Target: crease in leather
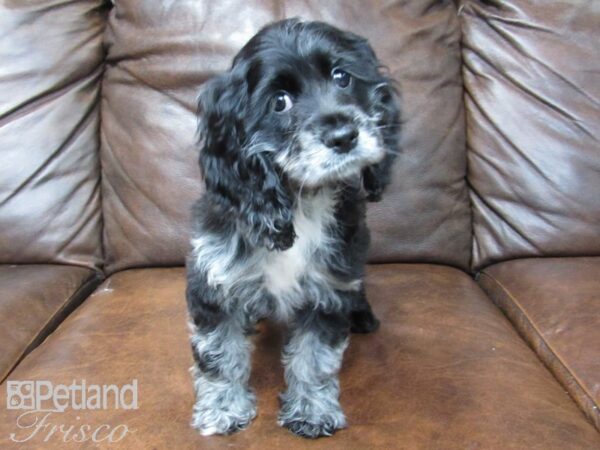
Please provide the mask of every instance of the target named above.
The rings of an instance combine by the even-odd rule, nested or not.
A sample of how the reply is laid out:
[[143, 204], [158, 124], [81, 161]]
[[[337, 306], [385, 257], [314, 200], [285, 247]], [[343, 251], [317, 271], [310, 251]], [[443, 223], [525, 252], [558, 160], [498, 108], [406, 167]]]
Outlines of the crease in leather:
[[[593, 134], [580, 124], [578, 119], [569, 112], [546, 97], [538, 94], [524, 83], [510, 76], [509, 71], [498, 71], [498, 75], [507, 80], [518, 89], [546, 106], [560, 115], [564, 116], [568, 120], [567, 124], [573, 124], [588, 136], [593, 137]], [[520, 45], [512, 39], [506, 31], [499, 27], [493, 25], [493, 20], [486, 21], [490, 28], [514, 49], [526, 59], [538, 64], [579, 93], [583, 94], [582, 89], [570, 81], [564, 76], [547, 64], [532, 54], [528, 52]], [[586, 95], [584, 96], [598, 106], [596, 100]], [[479, 56], [483, 58], [482, 54], [478, 53]], [[492, 65], [493, 69], [498, 69]]]
[[[102, 233], [103, 237], [102, 241], [105, 252], [105, 269], [108, 275], [111, 275], [126, 269], [132, 268], [136, 265], [130, 264], [125, 264], [113, 255], [114, 251], [109, 250], [109, 248], [115, 245], [111, 236], [115, 232], [108, 233], [105, 220], [103, 220], [103, 229]], [[142, 257], [145, 255], [139, 251], [139, 246], [134, 245], [131, 239], [127, 237], [128, 233], [127, 229], [122, 225], [120, 220], [113, 219], [111, 222], [111, 226], [117, 226], [120, 231], [118, 234], [119, 240], [126, 240], [130, 252], [133, 251], [138, 256]], [[144, 267], [144, 261], [139, 263], [138, 267]], [[124, 206], [124, 202], [119, 198], [119, 203]], [[102, 191], [104, 192], [107, 188], [103, 187]], [[111, 188], [111, 191], [115, 192], [115, 189]], [[115, 209], [114, 204], [110, 208]], [[140, 222], [136, 219], [138, 226]], [[129, 210], [125, 206], [124, 210]], [[130, 215], [130, 217], [135, 217], [134, 215]], [[117, 193], [115, 197], [119, 197]]]
[[[50, 4], [44, 8], [41, 8], [35, 10], [37, 11], [42, 11], [47, 12], [45, 11], [59, 10], [67, 6], [72, 3], [76, 3], [76, 0], [73, 0], [69, 1], [64, 1], [60, 2], [58, 1], [54, 3]], [[106, 7], [106, 5], [99, 5], [101, 6], [91, 8], [89, 9], [88, 14], [98, 9], [98, 10]], [[105, 4], [113, 3], [112, 2], [112, 0], [104, 0]]]
[[[118, 172], [120, 178], [119, 182], [126, 182], [133, 186], [135, 192], [141, 194], [142, 197], [146, 199], [148, 204], [153, 205], [159, 212], [164, 213], [164, 209], [157, 200], [152, 198], [135, 178], [124, 168], [125, 166], [119, 157], [119, 152], [115, 152], [107, 139], [102, 143], [109, 148], [113, 160], [111, 166], [113, 166], [115, 172]], [[129, 214], [129, 217], [133, 217], [140, 226], [142, 223], [139, 218], [135, 218], [132, 212], [127, 207], [121, 196], [118, 193], [119, 190], [113, 187], [113, 190], [116, 194], [120, 202], [125, 208]], [[144, 227], [139, 226], [142, 233], [147, 233]], [[147, 237], [152, 238], [148, 233]]]
[[[475, 271], [473, 270], [474, 262], [478, 244], [475, 233], [474, 220], [475, 209], [473, 200], [470, 194], [473, 190], [471, 183], [467, 176], [465, 176], [465, 181], [467, 192], [467, 197], [469, 204], [470, 221], [469, 223], [471, 236], [470, 251], [469, 259], [466, 271], [467, 271], [472, 275], [476, 275]], [[469, 170], [468, 161], [468, 157], [467, 160], [467, 174]], [[468, 133], [468, 128], [465, 123], [466, 133]], [[466, 113], [465, 115], [465, 121], [466, 123]], [[463, 94], [463, 96], [467, 94]], [[468, 152], [468, 145], [467, 150]]]
[[491, 18], [487, 22], [489, 23], [494, 21], [518, 28], [522, 28], [527, 30], [531, 30], [538, 31], [546, 33], [551, 34], [553, 33], [551, 29], [546, 28], [540, 25], [530, 23], [520, 20], [510, 19], [505, 17], [495, 16], [487, 16]]
[[97, 192], [100, 212], [99, 215], [99, 240], [100, 260], [97, 265], [103, 280], [108, 276], [106, 272], [107, 258], [107, 254], [105, 240], [105, 229], [104, 202], [103, 179], [104, 180], [102, 159], [100, 155], [100, 151], [102, 143], [102, 115], [101, 110], [103, 81], [104, 77], [99, 86], [99, 99], [98, 106], [99, 110], [98, 115], [98, 145], [97, 162], [98, 174], [94, 188], [94, 192]]
[[[510, 214], [504, 214], [500, 212], [502, 208], [493, 205], [494, 200], [514, 204], [536, 210], [539, 217], [544, 217], [539, 210], [540, 205], [531, 205], [526, 198], [522, 198], [518, 190], [512, 189], [508, 183], [502, 187], [510, 190], [511, 197], [503, 198], [499, 194], [493, 195], [480, 193], [473, 184], [469, 181], [469, 192], [481, 202], [481, 204], [500, 219], [500, 223], [505, 225], [515, 233], [515, 237], [519, 237], [522, 244], [526, 244], [532, 253], [528, 253], [522, 250], [518, 253], [513, 253], [511, 258], [536, 255], [540, 256], [546, 253], [533, 241], [524, 230], [518, 228], [511, 220]], [[471, 94], [468, 88], [465, 88], [465, 95], [469, 97], [471, 103], [496, 132], [499, 137], [521, 157], [525, 160], [530, 168], [546, 181], [544, 185], [559, 194], [569, 202], [577, 202], [577, 198], [571, 198], [558, 188], [557, 184], [553, 181], [542, 171], [540, 167], [531, 160], [528, 155], [524, 152], [501, 131], [500, 126], [495, 123]], [[488, 155], [476, 151], [473, 147], [468, 146], [471, 157], [476, 157], [483, 161], [491, 168], [497, 172], [502, 173], [505, 168], [493, 162]], [[471, 270], [482, 269], [482, 260], [487, 266], [495, 262], [506, 260], [504, 256], [495, 257], [491, 255], [484, 256], [480, 255], [477, 266], [471, 266]], [[494, 236], [496, 244], [503, 245], [506, 240], [498, 234], [503, 228], [496, 226], [485, 230]], [[480, 234], [473, 232], [473, 240], [477, 241]], [[544, 218], [545, 225], [552, 226], [552, 223]], [[547, 211], [546, 214], [553, 214], [553, 211]], [[473, 230], [475, 230], [475, 221], [473, 221]], [[520, 199], [519, 203], [512, 196]], [[493, 219], [487, 222], [494, 223]], [[508, 177], [500, 177], [505, 180]], [[484, 213], [480, 210], [480, 214]]]
[[[492, 293], [484, 289], [486, 293], [508, 317], [519, 333], [530, 345], [541, 360], [574, 400], [584, 414], [596, 427], [600, 432], [600, 415], [599, 406], [589, 391], [576, 374], [559, 354], [556, 349], [552, 347], [518, 300], [499, 280], [483, 270], [478, 274], [477, 281], [484, 277], [497, 285], [501, 292], [514, 306], [512, 310], [515, 315], [519, 313], [520, 317], [513, 316], [509, 310], [501, 307], [496, 300], [496, 296]], [[538, 346], [548, 354], [554, 356], [554, 361], [547, 361], [536, 347]], [[536, 335], [527, 334], [527, 331], [518, 325], [520, 321], [526, 324]], [[569, 388], [575, 383], [580, 391], [578, 395]], [[582, 405], [583, 400], [579, 395], [583, 394], [586, 403], [593, 406]], [[561, 369], [560, 373], [556, 372], [560, 370], [554, 367], [557, 362]], [[573, 381], [574, 383], [570, 383], [567, 381]]]
[[[135, 264], [120, 262], [121, 258], [115, 257], [114, 247], [118, 245], [123, 245], [112, 242], [116, 239], [112, 236], [117, 236], [120, 241], [126, 240], [130, 259], [133, 251], [142, 260], [138, 263], [138, 267], [142, 267], [147, 263], [145, 258], [146, 254], [141, 251], [142, 246], [138, 245], [128, 236], [130, 232], [130, 228], [122, 225], [122, 213], [106, 212], [110, 205], [111, 210], [121, 209], [127, 212], [127, 221], [133, 219], [137, 225], [137, 232], [141, 232], [146, 238], [151, 239], [152, 237], [147, 231], [142, 222], [130, 209], [122, 197], [123, 193], [112, 185], [107, 177], [103, 175], [101, 192], [103, 192], [102, 207], [102, 214], [103, 219], [102, 236], [103, 247], [105, 250], [105, 270], [108, 270], [108, 274], [113, 274], [127, 268], [134, 268]], [[105, 216], [112, 216], [111, 227], [117, 226], [120, 231], [119, 233], [107, 231]], [[112, 156], [116, 155], [107, 139], [103, 139], [103, 149], [109, 148]], [[111, 166], [118, 168], [119, 172], [126, 172], [122, 168], [122, 164], [112, 162]], [[104, 195], [109, 188], [112, 194], [110, 202], [103, 200], [109, 196]], [[118, 156], [113, 159], [118, 160]], [[156, 262], [151, 265], [155, 266]], [[108, 251], [109, 248], [113, 250]]]
[[[458, 128], [457, 124], [462, 116], [463, 120], [462, 127], [466, 127], [466, 122], [464, 119], [466, 116], [464, 108], [464, 104], [462, 102], [454, 108], [454, 113], [451, 119], [447, 123], [446, 133], [445, 131], [440, 138], [433, 146], [433, 148], [443, 148], [448, 140], [455, 138], [452, 132]], [[466, 163], [467, 156], [466, 151], [463, 154], [463, 162], [465, 166], [464, 168], [466, 172]], [[462, 70], [460, 70], [459, 75], [462, 79]], [[403, 119], [401, 123], [408, 121], [408, 119]], [[461, 79], [461, 90], [464, 90], [462, 83]], [[435, 186], [433, 183], [428, 187]], [[404, 151], [401, 147], [400, 152]], [[462, 58], [462, 53], [460, 53], [460, 57]], [[465, 144], [466, 142], [466, 136], [465, 138]], [[443, 187], [446, 187], [445, 183]]]
[[[588, 254], [589, 245], [595, 238], [592, 232], [598, 210], [596, 201], [588, 195], [582, 208], [580, 181], [569, 182], [567, 172], [581, 170], [600, 140], [595, 128], [596, 111], [600, 103], [593, 84], [596, 64], [588, 61], [593, 51], [589, 43], [590, 31], [598, 12], [597, 8], [582, 5], [577, 7], [568, 1], [550, 2], [552, 14], [545, 15], [531, 1], [500, 2], [466, 1], [460, 6], [463, 20], [463, 77], [465, 85], [468, 125], [467, 130], [468, 152], [472, 162], [468, 172], [471, 190], [479, 189], [478, 195], [496, 203], [499, 198], [519, 203], [517, 212], [511, 215], [514, 205], [501, 203], [497, 208], [506, 213], [490, 222], [474, 203], [474, 247], [472, 270], [480, 270], [494, 262], [526, 256], [580, 256]], [[518, 226], [538, 251], [533, 251], [518, 238], [504, 233], [499, 221]], [[503, 95], [514, 96], [516, 103], [524, 108], [522, 113], [506, 108], [495, 111], [494, 100], [503, 101]], [[540, 143], [518, 127], [520, 116], [532, 129], [531, 133], [542, 134]], [[489, 129], [479, 117], [483, 109], [496, 120]], [[544, 140], [551, 148], [554, 165], [545, 162], [543, 150]], [[520, 163], [514, 173], [509, 172], [511, 161]], [[582, 176], [593, 177], [593, 169], [583, 169]], [[571, 45], [575, 53], [564, 62]], [[483, 165], [494, 158], [500, 164]], [[583, 234], [569, 232], [577, 227]], [[566, 204], [565, 212], [561, 213], [561, 204]], [[582, 64], [581, 70], [577, 70], [579, 60]], [[503, 125], [500, 131], [495, 123]], [[573, 42], [564, 41], [572, 36]]]
[[[30, 187], [31, 183], [36, 182], [39, 175], [45, 171], [50, 163], [64, 153], [71, 145], [83, 132], [94, 119], [94, 113], [97, 111], [98, 101], [88, 104], [81, 117], [74, 125], [72, 130], [68, 133], [58, 147], [47, 156], [32, 173], [28, 176], [16, 187], [12, 190], [8, 196], [0, 200], [0, 208], [20, 193], [24, 189]], [[101, 66], [94, 76], [81, 81], [88, 82], [90, 85], [97, 84], [98, 78], [101, 74]], [[76, 185], [71, 187], [75, 190], [78, 186]], [[96, 99], [100, 98], [97, 94]], [[86, 84], [83, 82], [80, 84]]]
[[[600, 102], [593, 97], [587, 94], [585, 90], [581, 88], [559, 72], [543, 61], [527, 51], [520, 46], [515, 46], [512, 40], [507, 38], [503, 33], [500, 28], [493, 25], [492, 22], [499, 22], [514, 26], [515, 22], [519, 24], [520, 27], [525, 27], [524, 22], [513, 21], [506, 18], [496, 17], [492, 17], [488, 21], [486, 16], [479, 15], [493, 30], [520, 52], [529, 59], [534, 61], [554, 75], [570, 87], [576, 90], [580, 94], [597, 106], [600, 106]], [[538, 25], [533, 25], [529, 24], [527, 28], [546, 33], [553, 34], [553, 31]], [[553, 103], [548, 103], [546, 106], [553, 107]], [[558, 111], [562, 111], [562, 108], [556, 107]]]
[[91, 80], [95, 81], [102, 76], [104, 65], [104, 60], [97, 65], [91, 71], [73, 79], [68, 81], [64, 84], [49, 90], [41, 92], [34, 96], [15, 106], [11, 109], [0, 115], [0, 127], [4, 126], [11, 122], [36, 111], [46, 105], [60, 98], [74, 89], [82, 85]]
[[14, 362], [2, 372], [0, 372], [0, 384], [2, 384], [12, 372], [26, 356], [43, 342], [73, 311], [71, 311], [61, 319], [62, 312], [67, 311], [71, 308], [76, 309], [94, 290], [104, 279], [103, 274], [97, 270], [91, 269], [85, 266], [77, 266], [90, 270], [90, 274], [80, 285], [60, 306], [54, 313], [50, 315], [46, 321], [31, 338], [21, 353], [14, 358]]
[[463, 1], [459, 0], [455, 0], [455, 4], [457, 9], [457, 15], [459, 19], [461, 33], [460, 44], [461, 49], [460, 53], [461, 65], [461, 71], [460, 71], [462, 86], [463, 120], [465, 143], [465, 163], [466, 169], [464, 179], [467, 192], [467, 199], [469, 207], [470, 223], [469, 221], [471, 241], [469, 259], [467, 267], [469, 272], [473, 275], [474, 271], [475, 254], [478, 248], [477, 236], [475, 232], [475, 222], [474, 218], [475, 210], [473, 198], [471, 196], [471, 192], [476, 192], [468, 176], [470, 170], [469, 155], [473, 150], [469, 145], [471, 132], [468, 123], [467, 97], [470, 97], [472, 102], [475, 101], [470, 95], [464, 81], [467, 68], [467, 61], [465, 60], [463, 50], [466, 44], [464, 37], [463, 28], [462, 17], [465, 5]]
[[[557, 188], [556, 183], [531, 159], [529, 155], [525, 152], [508, 137], [502, 129], [501, 125], [497, 124], [477, 101], [474, 96], [470, 95], [470, 99], [481, 115], [492, 127], [500, 138], [524, 160], [527, 162], [528, 167], [546, 181], [546, 185], [552, 189], [556, 193], [565, 196], [565, 194]], [[524, 86], [508, 75], [507, 71], [503, 71], [497, 67], [482, 53], [470, 48], [469, 49], [491, 68], [494, 70], [499, 79], [507, 80], [514, 87], [517, 92], [522, 92], [526, 94], [556, 111], [552, 106], [539, 96], [534, 94], [532, 90]], [[472, 70], [473, 77], [479, 77], [484, 76], [481, 74]], [[478, 154], [477, 150], [471, 147], [472, 153]], [[567, 197], [566, 199], [570, 201], [576, 201], [576, 199], [571, 199]], [[569, 120], [573, 121], [573, 117], [567, 116]], [[514, 190], [512, 195], [519, 195]], [[467, 87], [464, 91], [470, 92]]]
[[[495, 130], [499, 137], [520, 156], [527, 162], [529, 167], [530, 167], [546, 180], [549, 181], [544, 173], [540, 171], [535, 162], [513, 142], [509, 138], [502, 130], [501, 126], [494, 121], [471, 93], [468, 87], [465, 87], [465, 92], [468, 96], [473, 106], [475, 106], [482, 118]], [[490, 62], [476, 51], [471, 50], [479, 56], [485, 62], [496, 70], [499, 75], [502, 75], [500, 71]], [[465, 68], [471, 71], [474, 77], [485, 77], [483, 74], [475, 72], [466, 62]], [[491, 164], [489, 158], [483, 158], [500, 173], [505, 168], [496, 164]], [[476, 155], [481, 155], [481, 153], [477, 152], [473, 147], [469, 147], [472, 153]]]
[[[56, 253], [59, 254], [68, 247], [87, 226], [99, 217], [101, 221], [99, 232], [101, 236], [102, 230], [103, 214], [96, 214], [97, 211], [93, 207], [90, 211], [89, 206], [92, 202], [94, 197], [98, 196], [98, 200], [101, 201], [99, 196], [100, 192], [99, 179], [90, 193], [89, 199], [92, 200], [86, 205], [87, 207], [80, 216], [80, 225], [72, 230], [67, 237], [65, 237], [61, 245], [57, 249]], [[99, 242], [98, 246], [100, 247], [101, 255], [99, 255], [100, 259], [96, 265], [102, 265], [104, 259], [102, 247]]]
[[[541, 255], [542, 251], [529, 239], [525, 235], [519, 228], [504, 216], [500, 211], [500, 209], [493, 205], [491, 201], [478, 191], [471, 184], [470, 195], [481, 203], [481, 205], [486, 207], [487, 211], [500, 219], [502, 224], [506, 225], [510, 231], [511, 229], [516, 236], [516, 237], [520, 238], [522, 243], [527, 245], [532, 250], [536, 252], [536, 254]], [[504, 227], [495, 227], [486, 230], [488, 233], [493, 235], [496, 243], [501, 243], [506, 240], [498, 234], [504, 230]], [[488, 265], [495, 261], [504, 259], [500, 256], [496, 259], [492, 258], [488, 255]], [[478, 242], [479, 233], [473, 235], [473, 241]], [[479, 214], [484, 214], [483, 208], [479, 208]], [[474, 271], [478, 268], [474, 266], [470, 269]], [[473, 219], [473, 229], [475, 222]], [[524, 251], [523, 256], [527, 254]]]
[[[145, 80], [134, 70], [127, 68], [126, 65], [122, 65], [114, 67], [118, 68], [122, 70], [136, 81], [142, 85], [155, 92], [168, 98], [188, 112], [196, 114], [194, 106], [186, 103], [171, 93], [169, 89], [166, 89], [154, 86], [153, 84]], [[129, 57], [125, 60], [129, 61]]]

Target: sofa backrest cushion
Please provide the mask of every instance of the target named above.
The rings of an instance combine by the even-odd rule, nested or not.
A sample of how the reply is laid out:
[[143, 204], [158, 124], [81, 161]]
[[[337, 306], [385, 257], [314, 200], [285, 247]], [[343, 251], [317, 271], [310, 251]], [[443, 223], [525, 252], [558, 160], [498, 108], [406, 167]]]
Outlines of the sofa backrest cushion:
[[480, 268], [496, 261], [526, 256], [599, 255], [600, 249], [600, 2], [563, 0], [466, 0], [462, 8], [464, 73], [466, 96], [469, 173], [474, 219], [473, 267]]
[[68, 263], [91, 267], [99, 266], [102, 260], [101, 241], [100, 175], [98, 154], [99, 142], [99, 97], [104, 54], [101, 42], [107, 13], [101, 0], [74, 1], [60, 0], [4, 1], [0, 5], [0, 264], [37, 263]]
[[104, 233], [109, 271], [135, 266], [181, 264], [188, 249], [190, 206], [203, 191], [198, 168], [196, 100], [202, 83], [228, 68], [234, 55], [258, 29], [269, 22], [287, 17], [323, 20], [366, 36], [400, 85], [403, 99], [403, 154], [397, 159], [393, 184], [383, 202], [370, 207], [369, 218], [373, 235], [371, 261], [425, 261], [446, 263], [465, 268], [469, 264], [471, 235], [469, 203], [465, 181], [466, 163], [460, 59], [460, 31], [455, 5], [451, 2], [417, 0], [390, 2], [354, 0], [318, 2], [234, 0], [220, 2], [207, 0], [173, 2], [117, 0], [109, 18], [106, 39], [108, 54], [102, 101], [102, 145]]

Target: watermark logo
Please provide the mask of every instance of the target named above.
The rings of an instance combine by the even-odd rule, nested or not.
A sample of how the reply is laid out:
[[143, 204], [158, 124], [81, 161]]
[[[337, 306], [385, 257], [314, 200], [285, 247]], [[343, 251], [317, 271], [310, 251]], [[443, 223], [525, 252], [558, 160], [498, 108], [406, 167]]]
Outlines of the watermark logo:
[[131, 383], [122, 385], [110, 384], [101, 385], [88, 383], [84, 380], [75, 380], [70, 384], [57, 384], [44, 380], [7, 381], [6, 408], [10, 410], [22, 410], [15, 423], [18, 431], [10, 434], [10, 439], [15, 442], [30, 442], [37, 438], [47, 442], [53, 439], [59, 439], [63, 442], [118, 442], [135, 431], [124, 424], [113, 426], [104, 423], [96, 427], [92, 424], [83, 423], [80, 416], [76, 416], [76, 424], [54, 423], [57, 415], [69, 409], [77, 411], [110, 410], [138, 410], [138, 380], [134, 379]]
[[35, 396], [34, 391], [35, 381], [7, 381], [7, 409], [35, 409]]
[[138, 409], [138, 403], [137, 390], [138, 382], [135, 378], [132, 383], [121, 386], [113, 385], [98, 385], [94, 384], [88, 385], [85, 380], [79, 381], [75, 380], [69, 385], [60, 384], [55, 385], [49, 381], [40, 380], [32, 381], [7, 381], [7, 409], [44, 410], [48, 411], [61, 412], [69, 408], [77, 410], [88, 409]]

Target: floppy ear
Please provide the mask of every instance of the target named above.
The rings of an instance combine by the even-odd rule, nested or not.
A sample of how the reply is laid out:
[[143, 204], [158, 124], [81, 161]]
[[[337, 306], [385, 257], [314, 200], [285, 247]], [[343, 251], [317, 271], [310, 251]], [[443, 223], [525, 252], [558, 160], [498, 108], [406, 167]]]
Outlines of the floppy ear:
[[400, 119], [399, 94], [391, 80], [385, 78], [383, 82], [378, 85], [372, 94], [371, 102], [373, 106], [374, 112], [373, 116], [377, 118], [376, 126], [380, 128], [382, 135], [384, 148], [386, 152], [383, 160], [376, 164], [366, 167], [363, 171], [363, 186], [367, 193], [367, 200], [373, 202], [377, 202], [381, 200], [383, 192], [391, 180], [391, 171], [392, 165], [400, 150], [400, 132], [401, 124]]
[[344, 32], [343, 36], [351, 56], [356, 61], [353, 67], [354, 75], [376, 85], [370, 94], [370, 108], [369, 115], [376, 120], [375, 124], [381, 131], [383, 142], [386, 152], [384, 159], [379, 163], [366, 167], [362, 173], [363, 186], [367, 194], [367, 200], [374, 202], [380, 201], [384, 190], [391, 180], [391, 172], [392, 164], [399, 152], [400, 122], [400, 96], [393, 80], [384, 73], [386, 69], [378, 59], [372, 47], [365, 38], [350, 32]]
[[207, 192], [223, 209], [225, 213], [230, 213], [236, 221], [238, 230], [252, 246], [263, 246], [272, 249], [284, 250], [292, 246], [295, 238], [293, 226], [292, 206], [289, 194], [267, 153], [250, 152], [247, 147], [249, 139], [245, 125], [249, 113], [247, 85], [244, 79], [230, 72], [211, 80], [204, 86], [199, 99], [199, 112], [201, 119], [199, 126], [200, 136], [200, 167], [206, 186]]

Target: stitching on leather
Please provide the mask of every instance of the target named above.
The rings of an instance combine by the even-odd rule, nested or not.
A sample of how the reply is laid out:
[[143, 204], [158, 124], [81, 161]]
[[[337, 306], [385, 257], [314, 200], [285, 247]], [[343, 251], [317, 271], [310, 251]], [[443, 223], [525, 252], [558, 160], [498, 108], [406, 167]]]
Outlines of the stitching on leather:
[[[508, 298], [517, 308], [521, 316], [524, 317], [527, 323], [535, 332], [540, 342], [542, 343], [549, 353], [553, 355], [560, 364], [571, 379], [574, 380], [585, 396], [589, 399], [590, 403], [598, 407], [598, 404], [587, 389], [584, 386], [579, 378], [578, 378], [561, 357], [543, 336], [541, 332], [533, 322], [531, 318], [521, 304], [501, 282], [489, 274], [483, 271], [480, 274], [495, 283]], [[564, 388], [568, 388], [553, 372], [549, 366], [550, 371]], [[534, 351], [540, 358], [540, 359], [545, 362], [538, 353]], [[597, 414], [597, 411], [589, 413], [593, 414]], [[576, 400], [575, 404], [579, 404]]]

